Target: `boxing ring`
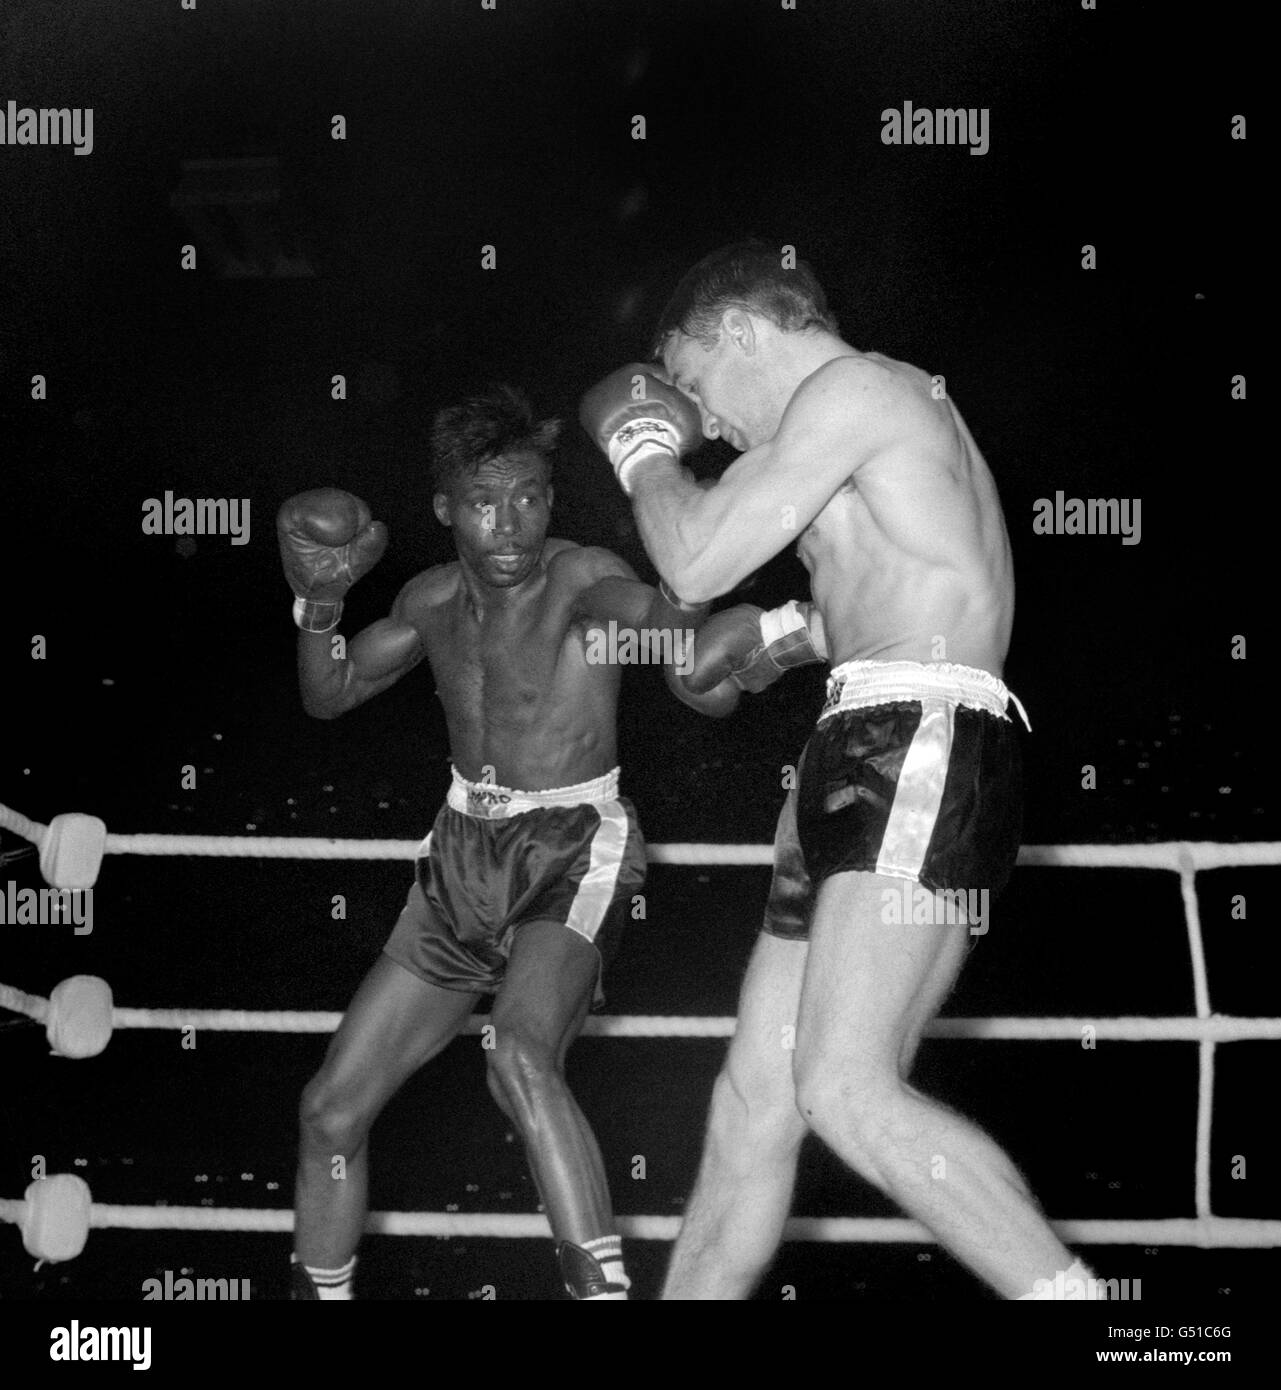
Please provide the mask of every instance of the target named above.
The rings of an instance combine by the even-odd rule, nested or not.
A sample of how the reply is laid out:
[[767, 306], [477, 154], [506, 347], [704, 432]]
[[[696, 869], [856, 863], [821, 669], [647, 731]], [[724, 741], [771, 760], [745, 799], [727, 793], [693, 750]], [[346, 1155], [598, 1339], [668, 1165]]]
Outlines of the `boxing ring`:
[[[1195, 1216], [1132, 1220], [1049, 1218], [1067, 1244], [1258, 1248], [1281, 1246], [1281, 1220], [1216, 1216], [1212, 1208], [1210, 1164], [1217, 1048], [1239, 1041], [1281, 1041], [1281, 1018], [1229, 1016], [1213, 1010], [1196, 889], [1197, 873], [1214, 869], [1281, 865], [1281, 843], [1170, 842], [1149, 844], [1024, 846], [1017, 862], [1025, 868], [1118, 869], [1170, 872], [1179, 877], [1195, 1011], [1191, 1016], [1057, 1017], [977, 1017], [936, 1019], [925, 1036], [948, 1040], [1042, 1042], [1095, 1040], [1132, 1043], [1171, 1042], [1195, 1044], [1198, 1050], [1195, 1142], [1191, 1152]], [[421, 841], [111, 833], [95, 821], [90, 857], [100, 854], [303, 860], [413, 860]], [[293, 1229], [290, 1209], [115, 1204], [91, 1202], [88, 1228], [283, 1233]], [[105, 1029], [200, 1030], [270, 1034], [333, 1032], [343, 1016], [337, 1012], [263, 1011], [131, 1008], [112, 1005]], [[370, 1234], [434, 1237], [548, 1238], [550, 1226], [540, 1213], [371, 1211], [365, 1229]], [[785, 1237], [795, 1242], [933, 1244], [931, 1233], [909, 1218], [790, 1218]], [[591, 1016], [583, 1038], [728, 1039], [735, 1029], [733, 1016]], [[649, 846], [649, 863], [679, 867], [763, 867], [772, 863], [772, 845], [671, 843]], [[56, 837], [51, 828], [0, 805], [0, 824], [39, 847], [46, 881], [63, 888], [48, 853]], [[681, 1219], [671, 1215], [635, 1215], [616, 1219], [620, 1234], [633, 1240], [673, 1241]], [[51, 1001], [0, 982], [0, 1007], [49, 1024]], [[23, 1226], [29, 1217], [30, 1200], [0, 1198], [0, 1220]], [[480, 1035], [486, 1018], [473, 1015], [463, 1033]]]

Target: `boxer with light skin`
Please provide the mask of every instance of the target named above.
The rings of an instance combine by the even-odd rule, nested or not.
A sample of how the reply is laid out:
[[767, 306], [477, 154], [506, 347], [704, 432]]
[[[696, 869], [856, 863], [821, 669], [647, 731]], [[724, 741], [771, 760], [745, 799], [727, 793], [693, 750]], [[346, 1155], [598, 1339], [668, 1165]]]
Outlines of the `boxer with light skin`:
[[[791, 543], [812, 577], [812, 598], [766, 615], [746, 605], [715, 614], [700, 631], [690, 688], [761, 690], [792, 665], [831, 660], [826, 700], [779, 819], [767, 916], [743, 984], [736, 1032], [714, 1091], [702, 1164], [669, 1267], [665, 1299], [747, 1298], [776, 1253], [791, 1202], [800, 1141], [812, 1130], [859, 1174], [891, 1196], [975, 1274], [1006, 1298], [1050, 1298], [1053, 1286], [1085, 1289], [1088, 1273], [1056, 1237], [1012, 1162], [978, 1127], [908, 1083], [920, 1036], [952, 988], [966, 953], [967, 925], [946, 913], [941, 889], [1000, 889], [1014, 866], [1021, 818], [1019, 752], [1002, 675], [1015, 599], [1009, 543], [994, 479], [959, 411], [922, 370], [846, 343], [808, 266], [784, 267], [772, 248], [749, 242], [710, 255], [685, 277], [662, 317], [652, 347], [663, 363], [626, 366], [587, 393], [580, 415], [630, 497], [647, 551], [663, 578], [690, 601], [724, 595]], [[726, 439], [741, 455], [713, 486], [697, 485], [679, 461], [701, 437]], [[940, 904], [933, 924], [906, 924], [883, 909], [910, 879]]]
[[[419, 854], [413, 889], [385, 950], [361, 984], [302, 1100], [295, 1231], [294, 1297], [350, 1298], [356, 1250], [366, 1216], [369, 1128], [392, 1094], [457, 1035], [482, 994], [493, 994], [493, 1048], [485, 1052], [490, 1093], [522, 1137], [555, 1240], [565, 1288], [575, 1300], [624, 1300], [628, 1286], [599, 1148], [563, 1076], [566, 1053], [599, 993], [600, 976], [645, 877], [644, 849], [632, 804], [618, 795], [615, 725], [621, 669], [586, 659], [588, 632], [611, 619], [629, 627], [691, 631], [706, 613], [643, 584], [617, 555], [546, 536], [551, 506], [550, 457], [559, 422], [536, 422], [525, 398], [510, 388], [498, 388], [439, 414], [432, 432], [435, 515], [452, 533], [458, 559], [418, 574], [399, 592], [389, 616], [368, 626], [335, 655], [334, 638], [346, 589], [380, 559], [388, 539], [363, 502], [335, 488], [306, 493], [283, 504], [278, 522], [282, 556], [297, 602], [299, 681], [305, 710], [331, 720], [385, 691], [427, 659], [446, 715], [454, 771], [449, 796]], [[694, 694], [667, 668], [668, 685], [686, 702], [710, 715], [729, 711], [733, 692]]]

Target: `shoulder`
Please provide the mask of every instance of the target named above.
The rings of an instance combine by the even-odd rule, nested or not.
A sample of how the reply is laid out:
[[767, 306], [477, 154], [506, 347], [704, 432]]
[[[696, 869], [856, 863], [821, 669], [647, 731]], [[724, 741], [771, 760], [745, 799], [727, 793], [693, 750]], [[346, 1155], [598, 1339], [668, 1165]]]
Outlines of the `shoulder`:
[[458, 562], [450, 562], [424, 570], [408, 581], [399, 592], [393, 606], [393, 614], [406, 617], [416, 612], [433, 607], [450, 599], [456, 592], [459, 580], [460, 568]]
[[570, 553], [585, 549], [577, 543], [564, 538], [548, 537], [544, 540], [543, 553], [544, 558], [549, 567], [553, 561]]
[[833, 438], [852, 434], [876, 451], [903, 439], [947, 427], [946, 401], [934, 398], [933, 379], [917, 367], [873, 353], [833, 358], [805, 379], [796, 390], [785, 412], [783, 427], [790, 425], [793, 432], [813, 432]]
[[603, 547], [583, 546], [571, 542], [548, 540], [547, 546], [557, 545], [558, 549], [550, 557], [548, 563], [549, 577], [578, 589], [602, 579], [613, 577], [635, 579], [634, 571], [624, 560]]
[[917, 368], [874, 353], [835, 357], [802, 380], [787, 408], [852, 416], [864, 416], [871, 412], [902, 412], [929, 400], [929, 378]]

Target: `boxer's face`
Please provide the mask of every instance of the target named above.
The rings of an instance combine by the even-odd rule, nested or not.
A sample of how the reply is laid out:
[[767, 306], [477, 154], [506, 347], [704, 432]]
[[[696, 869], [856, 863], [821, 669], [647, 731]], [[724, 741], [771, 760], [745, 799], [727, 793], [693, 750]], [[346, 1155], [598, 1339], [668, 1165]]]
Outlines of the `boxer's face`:
[[772, 438], [778, 427], [778, 413], [770, 408], [775, 394], [765, 376], [761, 353], [751, 350], [755, 342], [751, 334], [731, 333], [723, 328], [715, 344], [709, 349], [697, 340], [678, 333], [669, 338], [663, 354], [663, 363], [673, 383], [699, 407], [704, 435], [710, 439], [723, 438], [741, 453]]
[[450, 492], [436, 494], [433, 505], [437, 518], [452, 529], [459, 560], [482, 582], [497, 588], [510, 588], [522, 583], [538, 566], [549, 521], [553, 495], [546, 463], [536, 454], [524, 453], [502, 456], [482, 464], [472, 475], [454, 479]]

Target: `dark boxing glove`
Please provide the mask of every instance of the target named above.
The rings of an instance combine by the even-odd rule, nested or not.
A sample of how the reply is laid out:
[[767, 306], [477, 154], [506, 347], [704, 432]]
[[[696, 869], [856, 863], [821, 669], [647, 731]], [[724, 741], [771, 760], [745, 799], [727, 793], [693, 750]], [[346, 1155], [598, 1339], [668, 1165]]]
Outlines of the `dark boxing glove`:
[[343, 598], [349, 588], [381, 559], [388, 541], [384, 523], [372, 521], [368, 505], [350, 493], [334, 488], [321, 488], [297, 495], [282, 504], [276, 522], [283, 567], [295, 597], [294, 620], [301, 630], [323, 633], [335, 627], [341, 618]]
[[694, 694], [708, 692], [729, 676], [741, 690], [757, 693], [779, 679], [787, 668], [828, 660], [828, 654], [821, 616], [815, 604], [793, 602], [766, 612], [752, 605], [738, 605], [711, 616], [694, 636], [694, 668], [683, 681]]

